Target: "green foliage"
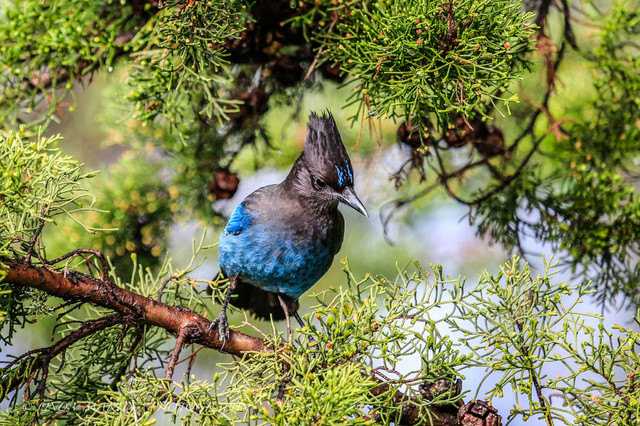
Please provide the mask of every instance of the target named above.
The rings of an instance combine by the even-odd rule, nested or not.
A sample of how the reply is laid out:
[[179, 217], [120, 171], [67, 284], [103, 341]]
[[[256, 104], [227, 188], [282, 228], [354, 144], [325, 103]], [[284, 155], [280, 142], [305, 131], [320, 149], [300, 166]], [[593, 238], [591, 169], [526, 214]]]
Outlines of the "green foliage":
[[170, 416], [171, 422], [175, 423], [178, 419], [185, 424], [204, 425], [233, 425], [225, 420], [227, 407], [219, 405], [216, 399], [216, 391], [217, 383], [200, 382], [187, 377], [180, 383], [172, 383], [164, 379], [160, 379], [149, 373], [143, 373], [128, 382], [121, 382], [118, 388], [101, 392], [104, 396], [105, 400], [104, 404], [88, 404], [85, 412], [82, 417], [78, 419], [79, 424], [94, 425], [101, 424], [107, 425], [118, 424], [154, 424], [157, 419], [153, 417], [155, 413], [162, 412]]
[[[39, 415], [94, 424], [129, 423], [135, 419], [153, 422], [159, 414], [187, 424], [235, 424], [239, 422], [278, 424], [336, 423], [364, 424], [397, 422], [400, 411], [392, 402], [397, 388], [414, 399], [415, 407], [443, 406], [460, 400], [469, 390], [475, 398], [483, 394], [495, 402], [508, 393], [517, 398], [509, 414], [509, 422], [542, 419], [548, 424], [604, 424], [611, 419], [630, 425], [637, 421], [638, 388], [634, 377], [640, 365], [637, 331], [615, 325], [614, 330], [589, 325], [589, 319], [599, 320], [599, 316], [577, 309], [589, 291], [583, 286], [554, 281], [554, 267], [548, 263], [544, 272], [535, 276], [516, 257], [495, 276], [485, 271], [471, 287], [461, 278], [447, 279], [438, 265], [425, 272], [417, 264], [399, 269], [394, 281], [383, 277], [355, 279], [345, 262], [347, 288], [333, 288], [315, 296], [319, 304], [290, 341], [284, 341], [282, 334], [273, 330], [273, 336], [265, 336], [277, 351], [252, 354], [219, 366], [225, 371], [213, 373], [211, 379], [186, 376], [176, 383], [156, 378], [156, 372], [171, 348], [164, 344], [167, 333], [151, 327], [141, 330], [113, 327], [80, 342], [57, 373], [52, 367], [51, 381], [57, 390], [46, 396]], [[167, 261], [159, 275], [141, 269], [126, 287], [154, 298], [166, 277], [176, 276], [163, 292], [163, 301], [204, 311], [204, 296], [186, 276], [196, 266], [193, 262], [182, 270], [174, 270]], [[479, 383], [464, 382], [466, 391], [459, 395], [452, 384], [457, 377], [468, 377], [474, 369], [483, 371], [486, 377]], [[104, 315], [101, 309], [87, 307], [59, 321], [93, 318]], [[450, 390], [426, 397], [425, 389], [442, 378], [451, 383]], [[34, 406], [18, 405], [3, 415], [3, 420], [23, 415]], [[562, 394], [562, 404], [551, 403], [550, 395]], [[74, 328], [68, 324], [59, 331], [63, 336]], [[125, 378], [135, 357], [137, 369]], [[382, 382], [393, 387], [372, 392]], [[196, 254], [205, 248], [201, 243], [193, 248]], [[55, 407], [66, 407], [62, 414]]]
[[[485, 393], [491, 399], [500, 398], [505, 394], [516, 395], [516, 405], [510, 412], [509, 421], [535, 419], [544, 419], [547, 424], [611, 424], [613, 418], [616, 424], [632, 425], [638, 421], [637, 397], [638, 389], [634, 378], [640, 366], [638, 355], [638, 333], [631, 328], [615, 326], [618, 336], [604, 326], [599, 315], [578, 310], [585, 296], [590, 293], [585, 284], [575, 285], [553, 281], [552, 265], [547, 263], [544, 273], [533, 277], [527, 265], [520, 266], [518, 258], [514, 258], [512, 262], [507, 263], [496, 277], [484, 272], [475, 288], [458, 298], [455, 313], [446, 321], [464, 336], [460, 341], [472, 351], [467, 365], [481, 367], [486, 371], [485, 381], [490, 383]], [[552, 403], [550, 396], [561, 394], [564, 401], [560, 404]], [[599, 323], [597, 327], [589, 326], [590, 318], [592, 323]], [[548, 372], [555, 372], [554, 376], [549, 378]], [[638, 316], [633, 320], [638, 324]]]
[[135, 44], [125, 45], [126, 34], [135, 30], [150, 17], [145, 13], [138, 13], [130, 3], [123, 0], [76, 2], [34, 1], [0, 2], [0, 63], [2, 67], [0, 74], [0, 127], [5, 128], [16, 122], [33, 124], [46, 123], [52, 119], [57, 120], [57, 114], [72, 92], [74, 82], [101, 68], [107, 69], [113, 66], [117, 55], [125, 50], [132, 51], [137, 49]]
[[640, 100], [637, 95], [640, 90], [640, 76], [637, 71], [640, 67], [640, 6], [635, 2], [626, 0], [615, 2], [606, 16], [598, 16], [606, 20], [600, 31], [601, 42], [587, 57], [595, 73], [594, 85], [596, 92], [592, 102], [594, 114], [593, 118], [580, 123], [575, 130], [577, 140], [583, 144], [578, 148], [586, 160], [591, 160], [597, 167], [630, 167], [630, 156], [637, 156], [640, 143]]
[[[92, 210], [93, 200], [80, 185], [83, 180], [94, 175], [83, 174], [80, 165], [70, 157], [62, 155], [57, 148], [58, 136], [47, 138], [40, 135], [30, 138], [23, 128], [18, 132], [0, 133], [0, 218], [0, 281], [4, 276], [3, 259], [20, 259], [32, 256], [37, 261], [34, 244], [34, 237], [46, 223], [51, 223], [55, 218], [63, 216], [75, 221], [81, 211]], [[18, 288], [5, 284], [0, 284], [0, 321], [8, 320], [0, 337], [6, 343], [10, 343], [17, 327], [23, 327], [29, 315], [41, 314], [49, 311], [44, 294], [35, 290], [26, 288]], [[87, 231], [93, 231], [86, 225], [78, 224]]]
[[[324, 22], [330, 21], [332, 13], [336, 14], [337, 24], [329, 30], [318, 33], [314, 38], [323, 42], [323, 60], [337, 62], [355, 81], [351, 102], [358, 103], [363, 114], [410, 118], [414, 123], [427, 122], [432, 114], [443, 129], [453, 125], [451, 112], [473, 117], [476, 113], [485, 115], [497, 101], [517, 101], [517, 95], [510, 93], [508, 87], [514, 81], [520, 78], [523, 67], [528, 67], [527, 54], [533, 50], [532, 34], [535, 28], [529, 23], [534, 15], [520, 12], [520, 2], [509, 0], [500, 1], [482, 0], [456, 2], [424, 1], [340, 2], [339, 6], [334, 7], [335, 2], [327, 0], [323, 2], [307, 2], [316, 6], [298, 20], [311, 23], [318, 14], [323, 14]], [[361, 117], [357, 113], [353, 121]]]
[[640, 249], [637, 243], [640, 237], [640, 203], [635, 184], [635, 160], [640, 152], [640, 101], [637, 96], [640, 85], [640, 75], [636, 72], [640, 65], [638, 44], [640, 40], [639, 7], [634, 2], [617, 1], [606, 14], [598, 13], [593, 19], [603, 21], [599, 34], [599, 43], [585, 56], [594, 71], [594, 91], [588, 98], [588, 103], [569, 116], [566, 133], [545, 138], [543, 145], [546, 156], [529, 164], [518, 179], [475, 209], [479, 233], [487, 233], [507, 247], [519, 247], [523, 235], [533, 235], [539, 240], [551, 243], [554, 248], [565, 254], [564, 260], [577, 275], [591, 280], [599, 291], [597, 297], [605, 303], [622, 292], [631, 303], [637, 304], [640, 296], [636, 283], [640, 274], [637, 254]]
[[[572, 286], [566, 283], [551, 283], [554, 272], [550, 272], [548, 264], [544, 274], [533, 278], [527, 264], [521, 270], [518, 259], [514, 260], [503, 267], [500, 274], [492, 276], [485, 271], [480, 279], [481, 285], [475, 288], [456, 305], [457, 313], [451, 321], [455, 328], [464, 335], [462, 341], [473, 353], [470, 364], [486, 369], [486, 379], [491, 377], [489, 389], [484, 392], [491, 398], [503, 397], [505, 393], [515, 395], [517, 406], [510, 412], [510, 418], [522, 416], [523, 420], [539, 416], [546, 418], [549, 425], [553, 420], [562, 418], [555, 408], [549, 408], [548, 389], [543, 396], [540, 384], [545, 382], [546, 371], [561, 371], [561, 368], [550, 366], [562, 360], [571, 360], [571, 354], [561, 359], [553, 352], [561, 348], [559, 342], [565, 342], [564, 348], [569, 348], [571, 339], [576, 338], [584, 326], [584, 319], [596, 315], [575, 311], [576, 306], [587, 293], [586, 286]], [[519, 398], [526, 398], [528, 407], [521, 408]], [[574, 299], [573, 304], [567, 301], [568, 295]]]
[[88, 194], [80, 188], [80, 182], [93, 174], [82, 174], [80, 165], [70, 157], [62, 155], [56, 147], [59, 136], [47, 138], [39, 135], [31, 140], [23, 130], [16, 133], [0, 134], [0, 172], [2, 176], [0, 187], [0, 257], [20, 257], [29, 255], [29, 246], [32, 238], [43, 222], [50, 222], [54, 216], [63, 214], [73, 218], [79, 211], [86, 210], [85, 204]]
[[131, 89], [127, 98], [135, 104], [135, 117], [145, 121], [161, 116], [173, 123], [182, 123], [198, 114], [221, 119], [238, 102], [219, 96], [218, 90], [231, 84], [222, 46], [226, 40], [242, 30], [248, 17], [240, 1], [213, 2], [209, 1], [184, 2], [176, 1], [162, 2], [160, 10], [143, 1], [136, 4], [122, 0], [70, 2], [42, 2], [38, 0], [26, 0], [18, 7], [13, 3], [3, 3], [0, 7], [1, 22], [0, 27], [0, 61], [3, 65], [0, 75], [0, 122], [4, 128], [13, 123], [44, 124], [64, 116], [63, 107], [75, 108], [68, 98], [76, 82], [100, 69], [112, 71], [121, 56], [128, 56], [132, 66], [129, 72], [128, 84]]
[[228, 119], [226, 113], [240, 102], [219, 97], [218, 91], [233, 85], [232, 77], [227, 68], [223, 46], [227, 39], [236, 37], [243, 28], [248, 17], [243, 11], [243, 3], [237, 0], [220, 2], [206, 1], [185, 2], [172, 0], [164, 2], [160, 11], [148, 26], [150, 32], [138, 34], [153, 44], [153, 48], [135, 55], [134, 65], [130, 72], [128, 84], [132, 89], [126, 97], [135, 104], [135, 118], [149, 123], [157, 117], [162, 117], [171, 123], [185, 124], [185, 120], [191, 121], [199, 115], [209, 118], [216, 118], [221, 122]]
[[[38, 121], [54, 118], [77, 80], [101, 68], [112, 70], [118, 58], [128, 56], [131, 66], [128, 72], [129, 99], [136, 106], [133, 116], [145, 122], [160, 118], [178, 126], [198, 116], [223, 122], [242, 102], [231, 97], [237, 76], [229, 69], [226, 47], [246, 29], [253, 29], [251, 12], [242, 1], [167, 1], [156, 7], [144, 2], [134, 5], [123, 1], [83, 2], [82, 13], [72, 1], [61, 4], [26, 0], [22, 9], [5, 5], [2, 11], [5, 23], [0, 26], [0, 39], [13, 40], [0, 50], [5, 72], [0, 75], [4, 124], [26, 120], [26, 114], [36, 112]], [[373, 115], [410, 117], [417, 114], [421, 120], [427, 120], [431, 112], [442, 127], [451, 124], [450, 111], [467, 115], [484, 114], [495, 101], [516, 101], [517, 97], [505, 97], [509, 84], [519, 78], [532, 44], [531, 14], [519, 12], [520, 1], [473, 0], [455, 3], [404, 1], [368, 2], [359, 6], [352, 2], [300, 2], [292, 18], [282, 22], [282, 26], [300, 27], [307, 34], [318, 33], [312, 40], [321, 46], [321, 62], [336, 62], [358, 83], [352, 100]], [[267, 47], [261, 53], [278, 57], [279, 45]], [[37, 109], [43, 103], [47, 112]]]
[[575, 424], [583, 426], [597, 424], [635, 425], [640, 421], [640, 388], [637, 383], [637, 377], [640, 361], [638, 355], [640, 348], [639, 335], [636, 330], [640, 322], [640, 311], [633, 319], [633, 329], [615, 325], [611, 331], [600, 325], [596, 327], [586, 327], [580, 331], [584, 332], [584, 340], [576, 340], [567, 342], [560, 340], [557, 345], [569, 353], [576, 364], [571, 366], [568, 374], [549, 380], [547, 386], [561, 391], [566, 400], [570, 414], [578, 413]]
[[56, 255], [61, 255], [79, 247], [99, 250], [109, 257], [113, 265], [121, 276], [129, 276], [132, 271], [131, 255], [135, 253], [139, 262], [144, 266], [155, 267], [159, 265], [166, 250], [167, 236], [174, 215], [180, 208], [177, 199], [179, 195], [176, 187], [168, 184], [162, 177], [162, 164], [146, 157], [132, 157], [131, 152], [122, 156], [119, 163], [113, 165], [95, 179], [93, 192], [97, 200], [95, 205], [99, 210], [88, 213], [82, 217], [82, 223], [96, 229], [100, 226], [100, 232], [88, 235], [77, 222], [67, 220], [60, 223], [62, 232], [50, 228], [47, 236], [56, 248]]

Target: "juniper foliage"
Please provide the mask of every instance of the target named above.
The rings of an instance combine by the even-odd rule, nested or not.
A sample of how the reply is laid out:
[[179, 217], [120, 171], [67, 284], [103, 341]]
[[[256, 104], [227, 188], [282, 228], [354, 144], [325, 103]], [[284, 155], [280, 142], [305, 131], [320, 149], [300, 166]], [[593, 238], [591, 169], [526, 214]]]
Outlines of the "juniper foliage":
[[[397, 423], [403, 410], [393, 403], [399, 388], [423, 414], [422, 421], [432, 421], [430, 408], [450, 405], [469, 397], [499, 401], [506, 392], [516, 396], [516, 404], [507, 415], [510, 420], [538, 418], [549, 424], [599, 424], [615, 419], [622, 424], [634, 424], [638, 414], [629, 402], [637, 398], [638, 336], [632, 328], [593, 326], [603, 319], [599, 315], [579, 310], [582, 301], [592, 292], [587, 285], [559, 282], [555, 277], [558, 265], [548, 261], [545, 270], [536, 275], [516, 256], [496, 274], [482, 273], [473, 285], [461, 277], [448, 278], [438, 264], [423, 270], [418, 263], [397, 267], [397, 275], [391, 279], [381, 276], [355, 277], [347, 260], [343, 261], [345, 276], [342, 284], [315, 295], [316, 306], [291, 341], [274, 329], [265, 337], [276, 350], [230, 360], [210, 377], [196, 377], [189, 374], [174, 382], [160, 377], [172, 348], [165, 343], [172, 338], [161, 328], [118, 323], [92, 334], [70, 346], [62, 357], [52, 358], [43, 398], [21, 400], [19, 392], [6, 393], [14, 381], [25, 381], [27, 397], [39, 388], [23, 373], [43, 355], [35, 351], [7, 365], [2, 371], [3, 397], [12, 397], [12, 408], [1, 415], [4, 422], [62, 419], [91, 425], [151, 421], [161, 415], [188, 424], [233, 424], [240, 421], [276, 424], [345, 421], [350, 424]], [[56, 226], [51, 219], [57, 213], [74, 214], [67, 206], [88, 196], [76, 182], [93, 176], [81, 173], [79, 166], [52, 146], [57, 139], [34, 136], [35, 142], [20, 133], [2, 137], [15, 156], [3, 164], [3, 173], [18, 172], [5, 186], [2, 215], [1, 241], [18, 242], [4, 246], [3, 259], [28, 256], [32, 248], [19, 242], [31, 241], [43, 219], [46, 227]], [[157, 272], [137, 264], [126, 281], [114, 274], [110, 278], [119, 287], [203, 314], [210, 313], [212, 298], [201, 284], [211, 285], [215, 297], [225, 291], [223, 283], [189, 278], [198, 265], [198, 255], [208, 250], [204, 236], [192, 246], [193, 258], [187, 266], [177, 270], [167, 257]], [[15, 330], [32, 327], [30, 319], [56, 315], [62, 305], [54, 298], [26, 293], [10, 283], [2, 283], [5, 343], [13, 344]], [[76, 324], [92, 322], [111, 313], [87, 302], [56, 316], [54, 334], [59, 340], [76, 332]], [[78, 256], [63, 268], [70, 269], [86, 265], [88, 260]], [[467, 380], [475, 369], [487, 376], [476, 384]], [[40, 250], [31, 262], [47, 264]], [[379, 392], [371, 392], [382, 383], [395, 385]], [[551, 396], [562, 394], [563, 404], [553, 403]], [[460, 390], [456, 379], [466, 379]], [[444, 381], [448, 386], [432, 387]]]
[[[308, 1], [242, 2], [126, 0], [67, 2], [28, 0], [0, 4], [0, 261], [20, 259], [57, 269], [104, 268], [100, 259], [74, 256], [50, 265], [54, 258], [79, 247], [107, 253], [113, 283], [152, 298], [163, 288], [164, 302], [207, 313], [214, 305], [201, 282], [188, 278], [206, 244], [194, 244], [194, 260], [184, 269], [175, 268], [165, 254], [167, 232], [178, 219], [200, 217], [221, 225], [223, 215], [211, 210], [211, 201], [232, 197], [238, 185], [239, 157], [253, 148], [263, 164], [273, 153], [264, 114], [284, 105], [300, 105], [306, 94], [336, 84], [352, 119], [361, 125], [383, 119], [398, 120], [398, 137], [408, 157], [392, 177], [401, 194], [383, 217], [440, 192], [467, 206], [478, 231], [514, 251], [527, 251], [521, 241], [531, 235], [552, 245], [562, 263], [575, 273], [577, 285], [556, 282], [551, 265], [539, 276], [514, 257], [499, 274], [482, 273], [475, 286], [447, 277], [438, 266], [426, 271], [414, 264], [398, 268], [397, 277], [353, 277], [347, 263], [345, 285], [318, 295], [315, 313], [290, 343], [274, 331], [269, 342], [287, 349], [231, 361], [221, 374], [170, 381], [159, 377], [171, 350], [169, 333], [158, 328], [112, 325], [78, 342], [52, 362], [42, 401], [37, 402], [42, 389], [23, 373], [42, 360], [42, 353], [31, 353], [3, 369], [1, 381], [12, 406], [1, 419], [22, 424], [38, 419], [104, 423], [150, 420], [164, 412], [175, 421], [231, 424], [236, 421], [281, 423], [290, 418], [304, 422], [342, 420], [356, 424], [399, 420], [391, 391], [372, 395], [368, 375], [398, 387], [422, 408], [435, 408], [477, 397], [497, 401], [507, 392], [519, 399], [506, 417], [513, 422], [533, 418], [552, 424], [637, 424], [637, 336], [632, 326], [590, 326], [594, 314], [579, 311], [579, 303], [590, 296], [608, 302], [623, 293], [630, 304], [637, 304], [639, 208], [635, 186], [640, 129], [638, 55], [640, 15], [635, 1], [619, 0], [609, 3], [560, 1], [556, 11], [550, 1]], [[96, 178], [56, 149], [57, 136], [43, 136], [48, 124], [75, 113], [75, 94], [96, 77], [112, 71], [125, 77], [111, 92], [121, 103], [108, 109], [109, 141], [133, 150]], [[112, 313], [92, 305], [67, 306], [39, 291], [1, 283], [2, 341], [9, 346], [35, 319], [55, 321], [59, 340], [75, 333], [74, 325], [97, 320]], [[466, 380], [469, 369], [483, 369], [487, 377], [479, 384]], [[432, 385], [440, 379], [449, 384], [435, 396]], [[404, 360], [417, 367], [409, 372], [399, 369]], [[462, 393], [457, 392], [456, 378], [465, 379]], [[14, 388], [25, 384], [27, 399]], [[222, 283], [208, 283], [216, 295]]]

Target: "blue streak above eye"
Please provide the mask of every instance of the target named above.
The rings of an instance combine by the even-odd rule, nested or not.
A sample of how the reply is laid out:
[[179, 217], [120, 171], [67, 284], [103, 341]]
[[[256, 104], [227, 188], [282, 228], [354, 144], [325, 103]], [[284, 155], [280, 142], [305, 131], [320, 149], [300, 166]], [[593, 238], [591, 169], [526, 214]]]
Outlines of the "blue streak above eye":
[[238, 235], [250, 225], [253, 219], [245, 209], [242, 202], [234, 211], [229, 219], [224, 231], [227, 234]]
[[338, 176], [338, 184], [340, 188], [342, 188], [349, 185], [353, 185], [353, 174], [351, 168], [348, 164], [336, 164], [335, 166]]

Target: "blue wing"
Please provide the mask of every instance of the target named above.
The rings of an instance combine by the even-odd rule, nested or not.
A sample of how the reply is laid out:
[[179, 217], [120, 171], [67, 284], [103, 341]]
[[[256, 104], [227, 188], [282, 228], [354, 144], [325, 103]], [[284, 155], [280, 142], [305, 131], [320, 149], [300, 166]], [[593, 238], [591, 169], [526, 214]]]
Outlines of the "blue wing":
[[228, 234], [237, 235], [241, 233], [251, 224], [252, 218], [249, 213], [245, 208], [242, 202], [234, 211], [230, 217], [228, 222], [225, 228], [225, 233]]

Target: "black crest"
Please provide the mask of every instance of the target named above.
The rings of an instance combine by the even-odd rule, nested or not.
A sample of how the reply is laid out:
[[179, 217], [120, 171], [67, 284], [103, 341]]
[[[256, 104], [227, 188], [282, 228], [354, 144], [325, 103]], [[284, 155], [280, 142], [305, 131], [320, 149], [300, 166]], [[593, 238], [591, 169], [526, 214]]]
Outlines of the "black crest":
[[321, 175], [321, 177], [337, 189], [341, 189], [348, 186], [353, 186], [353, 171], [349, 157], [343, 144], [334, 119], [330, 112], [327, 111], [320, 116], [312, 112], [310, 116], [308, 128], [308, 133], [303, 152], [307, 165]]

